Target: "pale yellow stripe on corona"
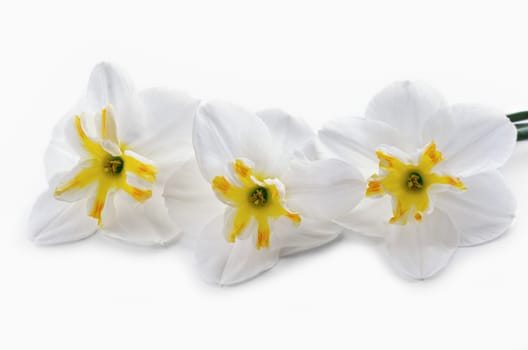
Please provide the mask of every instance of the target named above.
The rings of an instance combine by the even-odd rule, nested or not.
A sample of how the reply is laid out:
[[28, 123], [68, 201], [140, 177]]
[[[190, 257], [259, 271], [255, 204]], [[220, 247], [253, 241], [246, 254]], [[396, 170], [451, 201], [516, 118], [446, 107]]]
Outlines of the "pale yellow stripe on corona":
[[89, 216], [97, 219], [99, 227], [102, 227], [102, 212], [105, 206], [106, 200], [107, 195], [109, 190], [109, 186], [104, 182], [100, 183], [98, 187], [96, 196], [91, 210]]
[[225, 194], [230, 190], [232, 186], [228, 180], [223, 176], [217, 176], [213, 179], [212, 183], [213, 189], [222, 193]]
[[280, 199], [280, 194], [278, 190], [275, 185], [272, 185], [268, 187], [268, 189], [271, 193], [271, 198], [274, 203], [278, 203], [278, 202]]
[[258, 249], [265, 248], [269, 248], [270, 242], [270, 230], [268, 220], [267, 218], [259, 218], [258, 221], [258, 231], [256, 247]]
[[107, 138], [107, 129], [106, 125], [107, 117], [107, 112], [106, 108], [103, 108], [101, 112], [101, 130], [102, 138], [105, 139]]
[[56, 188], [54, 194], [55, 196], [59, 196], [70, 190], [82, 188], [91, 184], [97, 180], [97, 174], [96, 170], [92, 167], [82, 170], [69, 181], [65, 184]]
[[381, 151], [376, 151], [377, 158], [379, 159], [379, 166], [380, 168], [389, 170], [393, 169], [397, 169], [405, 167], [404, 163], [402, 162], [397, 158]]
[[436, 145], [433, 141], [432, 143], [431, 143], [427, 146], [422, 155], [420, 161], [420, 166], [426, 168], [423, 170], [429, 171], [436, 165], [442, 161], [444, 160], [444, 159], [441, 152], [437, 150]]
[[85, 132], [82, 126], [81, 120], [80, 116], [76, 115], [75, 118], [75, 123], [77, 134], [80, 140], [82, 145], [86, 151], [96, 158], [100, 158], [105, 157], [106, 153], [100, 145], [89, 138], [89, 137]]
[[253, 170], [243, 163], [243, 161], [237, 159], [233, 165], [234, 170], [237, 175], [241, 181], [245, 186], [249, 186], [254, 184], [251, 180], [251, 176], [253, 175], [252, 171]]
[[237, 206], [241, 205], [245, 197], [245, 193], [244, 189], [237, 187], [233, 185], [223, 176], [218, 176], [213, 179], [212, 183], [212, 187], [215, 192], [226, 200], [235, 204], [237, 204]]
[[392, 224], [399, 222], [403, 217], [406, 213], [401, 202], [402, 201], [398, 201], [397, 205], [393, 212], [393, 216], [390, 220], [389, 222]]
[[148, 199], [151, 198], [152, 194], [152, 190], [145, 190], [129, 185], [125, 182], [123, 182], [120, 186], [120, 188], [126, 192], [137, 201], [139, 202], [143, 202]]
[[272, 185], [267, 188], [271, 193], [271, 200], [270, 207], [268, 210], [268, 215], [273, 218], [277, 218], [281, 216], [285, 216], [296, 224], [299, 225], [301, 221], [301, 217], [299, 214], [291, 212], [284, 208], [281, 203], [280, 198], [280, 194], [275, 185]]
[[366, 196], [380, 195], [384, 194], [384, 192], [382, 186], [382, 182], [380, 181], [372, 180], [368, 182], [368, 183], [366, 191]]
[[467, 190], [466, 186], [464, 184], [459, 178], [455, 178], [450, 176], [444, 176], [433, 174], [431, 174], [432, 182], [435, 184], [444, 184], [452, 186], [461, 190]]
[[236, 239], [246, 227], [249, 222], [251, 219], [251, 213], [246, 210], [242, 208], [239, 208], [236, 213], [233, 222], [233, 228], [229, 235], [228, 240], [229, 242], [234, 243]]
[[147, 181], [152, 183], [155, 181], [157, 172], [158, 172], [157, 168], [152, 165], [146, 164], [140, 161], [135, 158], [130, 156], [124, 155], [123, 158], [125, 166], [125, 171], [133, 173], [139, 177]]
[[299, 214], [286, 211], [285, 216], [296, 224], [299, 225], [301, 222], [301, 216]]

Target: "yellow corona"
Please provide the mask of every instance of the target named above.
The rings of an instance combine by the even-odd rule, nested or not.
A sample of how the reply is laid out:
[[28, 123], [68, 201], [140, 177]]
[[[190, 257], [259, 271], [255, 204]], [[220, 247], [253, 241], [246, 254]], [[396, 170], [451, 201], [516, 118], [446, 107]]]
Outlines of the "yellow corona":
[[419, 223], [422, 219], [422, 215], [429, 209], [429, 197], [428, 192], [431, 186], [436, 185], [447, 185], [462, 190], [467, 189], [460, 179], [445, 175], [440, 175], [433, 172], [433, 168], [439, 163], [444, 160], [441, 152], [437, 150], [435, 142], [431, 142], [424, 150], [420, 157], [418, 164], [406, 163], [395, 157], [380, 151], [376, 152], [379, 162], [380, 174], [373, 175], [369, 180], [366, 192], [366, 196], [381, 196], [387, 194], [392, 196], [394, 200], [393, 211], [393, 216], [389, 222], [392, 223], [406, 224], [409, 216], [412, 216]]
[[266, 181], [252, 173], [252, 169], [245, 164], [240, 160], [236, 160], [233, 165], [234, 171], [242, 186], [236, 186], [228, 181], [224, 176], [218, 176], [213, 179], [212, 185], [213, 189], [223, 200], [236, 209], [236, 213], [233, 222], [233, 226], [226, 239], [233, 244], [253, 218], [258, 223], [258, 232], [256, 246], [257, 249], [268, 248], [270, 244], [270, 233], [269, 220], [278, 218], [284, 216], [291, 220], [296, 224], [300, 224], [301, 218], [299, 214], [293, 213], [285, 209], [281, 201], [280, 193], [275, 184]]
[[[112, 107], [108, 106], [101, 110], [101, 139], [97, 140], [89, 137], [83, 128], [80, 116], [75, 116], [74, 120], [76, 133], [79, 140], [88, 157], [82, 160], [83, 164], [82, 169], [74, 176], [56, 187], [54, 195], [58, 198], [69, 191], [79, 190], [95, 184], [96, 188], [95, 200], [89, 211], [89, 216], [97, 219], [98, 225], [102, 227], [102, 214], [109, 192], [116, 190], [123, 190], [138, 202], [143, 202], [151, 197], [153, 191], [137, 188], [127, 183], [127, 173], [131, 173], [150, 183], [155, 182], [157, 170], [152, 164], [146, 164], [127, 153], [126, 147], [117, 140], [117, 134]], [[109, 142], [116, 147], [116, 152], [110, 153], [103, 146], [103, 142]]]

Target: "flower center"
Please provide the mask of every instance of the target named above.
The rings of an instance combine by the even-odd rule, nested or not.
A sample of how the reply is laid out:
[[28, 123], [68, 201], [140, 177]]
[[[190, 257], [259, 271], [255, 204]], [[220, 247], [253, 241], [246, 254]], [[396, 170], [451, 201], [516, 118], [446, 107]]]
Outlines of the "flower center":
[[466, 188], [460, 179], [445, 175], [440, 175], [433, 172], [433, 168], [443, 160], [441, 152], [437, 150], [434, 142], [431, 142], [425, 149], [422, 154], [418, 164], [405, 163], [399, 159], [395, 157], [380, 151], [377, 152], [380, 171], [369, 179], [366, 192], [366, 196], [381, 196], [388, 194], [394, 198], [393, 215], [389, 222], [394, 223], [406, 224], [408, 219], [409, 215], [413, 215], [416, 221], [420, 222], [422, 219], [422, 214], [428, 210], [429, 206], [429, 202], [428, 189], [434, 185], [446, 185], [454, 187], [460, 190], [465, 190]]
[[114, 176], [120, 175], [122, 171], [124, 168], [124, 161], [121, 157], [117, 156], [109, 156], [105, 161], [103, 165], [104, 172], [107, 174]]
[[255, 207], [263, 207], [267, 204], [268, 198], [268, 191], [265, 187], [261, 187], [259, 186], [250, 192], [249, 198], [249, 202]]
[[240, 160], [236, 160], [232, 168], [243, 187], [235, 185], [228, 181], [226, 177], [222, 176], [218, 176], [213, 179], [212, 184], [213, 189], [221, 200], [232, 207], [236, 208], [236, 213], [232, 222], [232, 226], [227, 233], [226, 237], [229, 242], [234, 243], [252, 220], [256, 221], [258, 225], [256, 249], [268, 248], [270, 243], [270, 233], [269, 220], [278, 218], [284, 216], [291, 220], [296, 224], [300, 224], [301, 218], [299, 214], [293, 213], [286, 209], [281, 198], [281, 194], [276, 184], [277, 179], [261, 179], [254, 175], [251, 168], [245, 164]]
[[408, 176], [407, 181], [407, 188], [411, 191], [420, 191], [423, 189], [424, 185], [423, 179], [421, 175], [417, 172], [412, 171]]
[[66, 199], [67, 193], [78, 191], [96, 183], [95, 199], [88, 215], [98, 220], [98, 225], [102, 227], [102, 212], [106, 203], [107, 194], [113, 189], [123, 190], [138, 202], [142, 202], [150, 198], [152, 194], [151, 190], [138, 188], [127, 183], [127, 176], [120, 176], [124, 173], [133, 174], [148, 183], [154, 183], [156, 178], [157, 170], [153, 165], [142, 162], [135, 157], [132, 152], [126, 151], [117, 139], [116, 127], [111, 106], [107, 106], [101, 110], [101, 129], [100, 138], [105, 142], [112, 144], [119, 155], [110, 154], [103, 146], [101, 141], [89, 137], [84, 130], [79, 116], [74, 116], [75, 128], [79, 142], [84, 149], [89, 158], [83, 160], [79, 171], [73, 176], [69, 176], [56, 187], [54, 195], [59, 199]]

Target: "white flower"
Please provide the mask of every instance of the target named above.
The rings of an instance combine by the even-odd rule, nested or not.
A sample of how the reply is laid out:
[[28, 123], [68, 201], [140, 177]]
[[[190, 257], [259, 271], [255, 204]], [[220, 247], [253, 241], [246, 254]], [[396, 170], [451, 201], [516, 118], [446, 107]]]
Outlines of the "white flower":
[[192, 122], [198, 101], [185, 95], [164, 89], [152, 89], [136, 92], [128, 78], [113, 65], [102, 63], [94, 68], [90, 78], [86, 95], [55, 128], [45, 159], [49, 188], [37, 201], [30, 216], [30, 233], [33, 240], [40, 244], [55, 244], [82, 239], [100, 231], [111, 237], [138, 244], [164, 244], [176, 238], [180, 231], [170, 219], [162, 194], [164, 184], [171, 173], [193, 156], [191, 138]]
[[329, 123], [320, 132], [321, 141], [340, 159], [357, 162], [359, 158], [370, 176], [365, 193], [367, 197], [353, 212], [336, 220], [346, 228], [369, 235], [385, 237], [390, 257], [397, 269], [415, 278], [426, 278], [435, 274], [447, 264], [458, 246], [476, 245], [496, 238], [508, 228], [513, 220], [516, 206], [514, 197], [497, 169], [510, 157], [516, 142], [516, 129], [503, 113], [484, 107], [468, 105], [447, 106], [441, 96], [428, 86], [418, 83], [403, 82], [393, 84], [374, 97], [367, 109], [365, 119], [355, 118]]
[[[362, 198], [364, 181], [357, 169], [339, 160], [309, 160], [307, 151], [300, 153], [301, 149], [308, 147], [315, 135], [305, 123], [277, 110], [264, 111], [257, 115], [232, 105], [221, 103], [207, 103], [199, 108], [195, 119], [193, 141], [197, 162], [206, 181], [190, 176], [197, 169], [190, 166], [175, 173], [166, 188], [165, 195], [177, 220], [187, 220], [199, 232], [196, 243], [196, 256], [198, 267], [206, 280], [221, 284], [232, 284], [244, 281], [272, 267], [281, 256], [298, 252], [324, 244], [336, 238], [343, 229], [329, 220], [350, 211]], [[186, 182], [178, 181], [179, 177], [187, 178]]]

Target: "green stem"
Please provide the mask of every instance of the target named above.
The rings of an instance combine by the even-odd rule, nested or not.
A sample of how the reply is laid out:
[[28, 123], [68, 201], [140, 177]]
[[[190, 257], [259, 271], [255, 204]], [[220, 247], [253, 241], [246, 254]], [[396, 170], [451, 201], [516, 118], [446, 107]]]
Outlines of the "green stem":
[[517, 137], [517, 141], [519, 141], [528, 140], [528, 123], [527, 125], [519, 127], [517, 127], [517, 133], [518, 131]]
[[520, 121], [528, 120], [528, 111], [524, 111], [520, 112], [509, 114], [506, 116], [514, 123]]

